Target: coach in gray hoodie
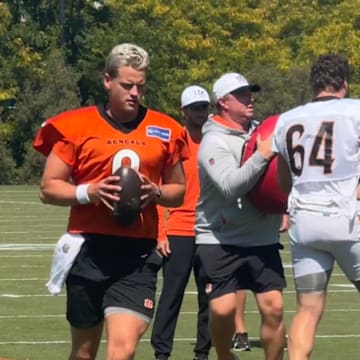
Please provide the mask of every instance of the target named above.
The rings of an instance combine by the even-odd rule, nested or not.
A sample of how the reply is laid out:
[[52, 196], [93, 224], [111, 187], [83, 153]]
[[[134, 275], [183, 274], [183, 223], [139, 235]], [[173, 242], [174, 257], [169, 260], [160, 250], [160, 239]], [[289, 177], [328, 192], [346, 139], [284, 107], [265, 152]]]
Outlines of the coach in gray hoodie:
[[253, 206], [246, 196], [247, 192], [254, 186], [266, 169], [268, 163], [274, 155], [271, 149], [271, 137], [265, 140], [257, 139], [257, 151], [241, 166], [241, 159], [244, 145], [256, 125], [252, 119], [254, 114], [253, 101], [253, 93], [261, 90], [259, 85], [251, 84], [241, 75], [236, 73], [227, 73], [220, 77], [213, 85], [213, 97], [217, 111], [217, 115], [211, 115], [203, 127], [203, 137], [200, 145], [198, 159], [199, 164], [200, 196], [197, 208], [195, 231], [196, 233], [197, 255], [203, 267], [203, 277], [210, 304], [211, 320], [210, 324], [212, 340], [218, 356], [218, 360], [226, 360], [237, 359], [230, 350], [232, 336], [234, 332], [234, 317], [236, 306], [236, 290], [249, 289], [255, 294], [262, 320], [261, 338], [266, 360], [281, 360], [285, 341], [285, 328], [283, 320], [283, 312], [282, 289], [286, 286], [279, 250], [279, 237], [280, 215], [264, 213]]

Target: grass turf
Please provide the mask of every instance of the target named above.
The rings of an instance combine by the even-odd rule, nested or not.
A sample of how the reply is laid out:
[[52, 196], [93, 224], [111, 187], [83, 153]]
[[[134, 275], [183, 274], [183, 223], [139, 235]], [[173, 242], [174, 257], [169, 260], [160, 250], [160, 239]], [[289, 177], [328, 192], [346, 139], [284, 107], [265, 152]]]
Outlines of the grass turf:
[[[70, 349], [69, 328], [64, 316], [65, 306], [65, 294], [54, 297], [49, 295], [44, 285], [47, 279], [54, 244], [66, 227], [68, 208], [42, 205], [38, 200], [37, 187], [27, 186], [0, 186], [0, 320], [1, 324], [0, 339], [0, 359], [29, 360], [66, 360]], [[360, 323], [359, 319], [360, 307], [358, 294], [336, 267], [330, 284], [326, 312], [318, 330], [315, 347], [312, 359], [319, 360], [337, 359], [341, 357], [351, 360], [358, 360], [360, 356]], [[195, 286], [192, 278], [188, 285], [175, 337], [172, 359], [177, 360], [192, 359], [195, 340], [196, 304]], [[246, 326], [254, 348], [253, 352], [240, 353], [241, 359], [258, 360], [265, 358], [259, 344], [259, 317], [253, 297], [249, 292], [246, 309]], [[288, 285], [284, 295], [286, 321], [288, 325], [295, 310], [295, 295], [293, 286], [287, 235], [283, 235], [282, 241], [285, 246], [282, 255], [288, 281]], [[149, 340], [151, 327], [140, 342], [136, 360], [149, 360], [154, 357]], [[98, 359], [105, 359], [105, 340], [101, 346]], [[215, 360], [215, 355], [212, 349], [210, 360]], [[157, 288], [161, 290], [161, 276]]]

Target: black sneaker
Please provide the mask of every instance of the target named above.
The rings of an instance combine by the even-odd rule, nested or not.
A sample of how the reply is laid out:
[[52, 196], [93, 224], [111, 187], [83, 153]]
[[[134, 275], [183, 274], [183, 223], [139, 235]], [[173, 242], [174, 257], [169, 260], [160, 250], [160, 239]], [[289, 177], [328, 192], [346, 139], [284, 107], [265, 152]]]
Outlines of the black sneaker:
[[248, 333], [244, 332], [246, 333], [236, 333], [233, 339], [232, 348], [232, 350], [239, 351], [252, 351], [252, 347], [248, 339]]
[[168, 356], [160, 354], [161, 355], [156, 355], [155, 360], [168, 360]]

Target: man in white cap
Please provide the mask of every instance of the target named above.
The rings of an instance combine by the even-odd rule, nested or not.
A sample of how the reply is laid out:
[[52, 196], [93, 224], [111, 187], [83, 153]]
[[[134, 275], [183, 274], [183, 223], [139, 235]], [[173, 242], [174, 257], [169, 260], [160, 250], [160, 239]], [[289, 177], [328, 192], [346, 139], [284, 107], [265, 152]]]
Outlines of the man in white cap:
[[205, 289], [209, 299], [211, 339], [216, 351], [218, 360], [231, 360], [237, 358], [230, 350], [234, 326], [234, 316], [236, 308], [236, 292], [243, 289], [250, 289], [255, 295], [261, 316], [261, 342], [264, 349], [266, 360], [282, 360], [285, 341], [285, 328], [283, 318], [283, 308], [282, 291], [286, 284], [279, 251], [279, 230], [281, 215], [263, 213], [253, 206], [246, 195], [265, 171], [268, 163], [274, 155], [271, 149], [271, 137], [264, 140], [257, 138], [257, 150], [244, 164], [240, 165], [244, 145], [255, 127], [253, 101], [253, 93], [261, 90], [259, 85], [251, 84], [239, 73], [226, 73], [213, 84], [213, 96], [218, 114], [209, 117], [202, 130], [203, 134], [198, 156], [200, 187], [200, 195], [196, 211], [196, 256], [202, 267], [201, 280], [205, 284]]
[[[199, 185], [197, 165], [197, 156], [201, 135], [202, 126], [207, 119], [210, 101], [209, 93], [203, 88], [194, 84], [184, 89], [181, 96], [181, 112], [184, 125], [184, 131], [190, 150], [190, 158], [183, 162], [186, 179], [186, 191], [183, 205], [177, 208], [169, 208], [165, 225], [162, 221], [159, 232], [158, 246], [163, 254], [168, 254], [163, 264], [163, 286], [154, 322], [151, 340], [156, 359], [161, 360], [169, 359], [172, 350], [174, 335], [177, 321], [183, 299], [185, 289], [192, 271], [194, 267], [194, 275], [198, 289], [198, 310], [197, 340], [194, 350], [196, 360], [207, 360], [211, 344], [208, 326], [208, 311], [207, 298], [203, 288], [199, 283], [199, 268], [198, 263], [194, 263], [195, 247], [195, 235], [194, 231], [195, 217], [195, 208], [199, 193]], [[165, 209], [160, 207], [160, 223], [165, 217]]]

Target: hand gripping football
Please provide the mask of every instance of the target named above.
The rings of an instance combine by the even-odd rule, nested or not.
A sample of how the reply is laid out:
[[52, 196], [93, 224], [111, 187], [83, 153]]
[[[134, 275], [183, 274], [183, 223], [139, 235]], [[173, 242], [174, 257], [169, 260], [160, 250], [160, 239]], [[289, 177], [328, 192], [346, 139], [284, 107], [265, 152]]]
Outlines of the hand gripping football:
[[[260, 210], [269, 213], [285, 213], [287, 206], [287, 194], [282, 191], [279, 186], [277, 176], [277, 165], [278, 161], [276, 155], [269, 163], [264, 173], [253, 188], [247, 194], [252, 204]], [[260, 134], [262, 140], [263, 140], [272, 135], [277, 121], [280, 115], [275, 115], [267, 118], [258, 126], [251, 136], [245, 147], [245, 148], [242, 160], [243, 164], [256, 150], [256, 137]]]
[[119, 194], [120, 200], [116, 202], [112, 205], [114, 206], [113, 215], [117, 222], [122, 226], [128, 226], [132, 225], [139, 216], [141, 211], [141, 200], [140, 198], [142, 193], [141, 186], [142, 182], [137, 172], [133, 169], [129, 167], [120, 167], [112, 174], [120, 177], [118, 184], [122, 189]]

